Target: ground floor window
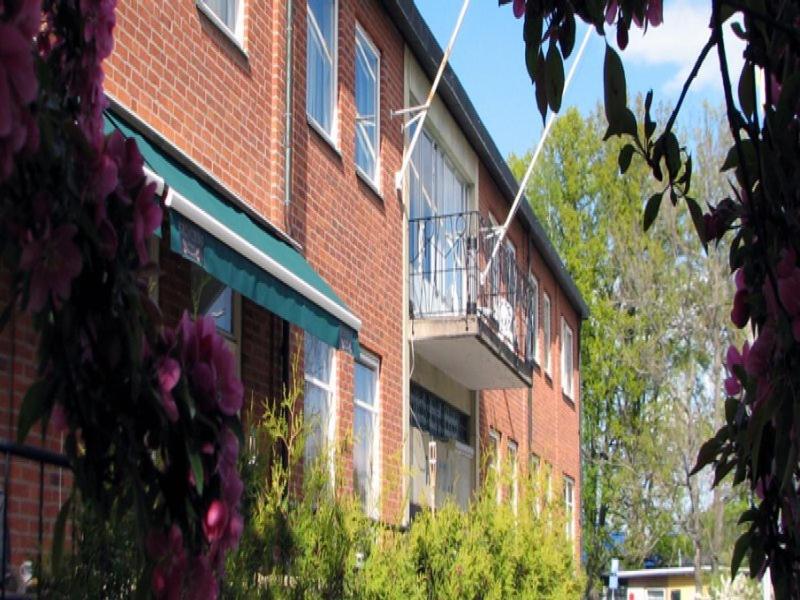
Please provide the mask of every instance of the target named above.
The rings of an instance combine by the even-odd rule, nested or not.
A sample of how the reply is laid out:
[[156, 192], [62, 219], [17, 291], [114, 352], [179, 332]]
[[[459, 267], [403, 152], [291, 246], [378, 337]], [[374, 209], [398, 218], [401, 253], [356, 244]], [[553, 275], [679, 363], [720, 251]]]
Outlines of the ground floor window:
[[334, 352], [332, 348], [311, 334], [306, 333], [304, 343], [304, 417], [306, 425], [305, 463], [309, 465], [320, 458], [323, 452], [331, 449], [334, 433]]
[[564, 478], [564, 494], [565, 514], [566, 526], [565, 524], [567, 538], [571, 540], [574, 538], [574, 480], [566, 475]]
[[379, 426], [378, 379], [379, 363], [377, 359], [368, 355], [362, 350], [360, 359], [354, 365], [354, 437], [353, 460], [354, 488], [366, 513], [372, 516], [378, 517], [379, 473], [380, 454], [379, 449]]

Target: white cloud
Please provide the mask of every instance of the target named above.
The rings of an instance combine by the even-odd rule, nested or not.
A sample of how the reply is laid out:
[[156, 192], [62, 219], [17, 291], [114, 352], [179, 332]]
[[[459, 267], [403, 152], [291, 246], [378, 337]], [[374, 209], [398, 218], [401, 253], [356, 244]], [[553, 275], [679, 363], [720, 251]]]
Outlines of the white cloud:
[[[701, 50], [710, 37], [710, 3], [693, 0], [664, 1], [664, 24], [655, 28], [649, 28], [644, 36], [638, 28], [631, 27], [629, 45], [623, 53], [624, 64], [642, 67], [674, 67], [674, 75], [662, 82], [662, 92], [670, 94], [679, 93]], [[714, 48], [705, 61], [692, 86], [692, 90], [708, 89], [722, 90], [718, 57]], [[731, 78], [735, 85], [742, 67], [744, 44], [730, 31], [730, 22], [725, 27], [724, 40]]]

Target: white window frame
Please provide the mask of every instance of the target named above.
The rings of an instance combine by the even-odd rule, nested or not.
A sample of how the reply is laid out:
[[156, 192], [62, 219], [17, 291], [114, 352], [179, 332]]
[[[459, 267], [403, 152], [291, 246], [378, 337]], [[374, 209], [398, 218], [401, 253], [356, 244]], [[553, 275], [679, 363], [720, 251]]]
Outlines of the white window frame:
[[[355, 139], [358, 146], [359, 130], [363, 133], [363, 141], [375, 144], [373, 150], [374, 158], [374, 174], [367, 173], [361, 166], [356, 163], [356, 171], [380, 193], [381, 153], [381, 133], [380, 129], [381, 111], [381, 89], [380, 85], [381, 63], [381, 53], [363, 28], [357, 22], [355, 38], [355, 52], [365, 52], [361, 42], [374, 54], [377, 64], [377, 71], [374, 75], [375, 83], [374, 91], [375, 97], [375, 140], [367, 140], [366, 130], [361, 126], [361, 122], [365, 117], [360, 116], [356, 105]], [[354, 82], [354, 102], [356, 99], [355, 80]], [[366, 65], [370, 61], [365, 60]]]
[[550, 297], [546, 291], [543, 296], [543, 318], [544, 340], [544, 355], [545, 371], [548, 376], [552, 376], [552, 307]]
[[226, 24], [223, 20], [208, 4], [207, 0], [196, 0], [196, 5], [201, 12], [240, 50], [244, 53], [244, 32], [245, 0], [233, 0], [235, 3], [235, 22], [233, 28]]
[[540, 345], [538, 339], [539, 317], [539, 282], [535, 275], [530, 272], [528, 278], [531, 291], [531, 297], [527, 308], [528, 316], [528, 347], [527, 351], [528, 355], [527, 357], [529, 361], [533, 361], [538, 365], [540, 362]]
[[[328, 394], [329, 408], [329, 423], [321, 428], [326, 438], [320, 441], [323, 451], [327, 451], [331, 486], [335, 480], [335, 451], [334, 446], [336, 430], [337, 401], [336, 397], [337, 383], [337, 353], [334, 347], [330, 346], [319, 340], [323, 344], [328, 347], [328, 355], [330, 363], [330, 382], [325, 382], [309, 374], [307, 367], [304, 363], [304, 385], [313, 385]], [[306, 343], [310, 334], [305, 332], [304, 343]], [[304, 464], [307, 464], [308, 454], [304, 458]], [[305, 409], [305, 390], [304, 392], [304, 411]]]
[[[373, 372], [375, 380], [374, 399], [374, 405], [370, 405], [356, 398], [355, 373], [355, 366], [353, 371], [354, 383], [354, 409], [359, 408], [373, 414], [373, 436], [372, 455], [373, 465], [372, 480], [370, 484], [370, 496], [367, 500], [367, 505], [365, 509], [366, 514], [375, 519], [380, 517], [380, 492], [381, 470], [381, 434], [380, 387], [380, 359], [361, 348], [360, 357], [356, 362]], [[355, 414], [354, 416], [354, 429], [355, 427]]]
[[565, 532], [568, 540], [574, 540], [575, 529], [574, 525], [575, 515], [575, 503], [574, 499], [575, 481], [572, 477], [564, 474], [564, 496], [565, 518]]
[[493, 453], [491, 460], [490, 468], [493, 469], [496, 482], [496, 501], [499, 506], [502, 501], [501, 472], [500, 453], [501, 455], [501, 437], [500, 433], [493, 429], [489, 429], [488, 435], [490, 440], [490, 447], [493, 447]]
[[[333, 30], [332, 35], [333, 49], [325, 48], [330, 59], [332, 72], [330, 93], [331, 127], [330, 131], [326, 130], [324, 126], [310, 113], [308, 98], [310, 83], [307, 77], [306, 84], [307, 88], [306, 97], [306, 111], [308, 123], [339, 153], [338, 134], [339, 119], [338, 110], [338, 47], [339, 21], [338, 0], [327, 0], [333, 3]], [[311, 37], [313, 29], [324, 48], [324, 38], [308, 1], [306, 5], [307, 11], [307, 36]], [[308, 72], [308, 47], [306, 53], [306, 75]]]
[[650, 594], [652, 592], [661, 594], [661, 600], [666, 600], [667, 597], [665, 588], [647, 588], [645, 592], [646, 600], [650, 600], [651, 597]]
[[514, 516], [518, 514], [519, 496], [519, 457], [518, 450], [519, 450], [517, 442], [513, 440], [509, 440], [507, 449], [509, 466], [511, 470], [511, 505]]
[[561, 385], [563, 393], [570, 399], [574, 399], [574, 334], [571, 327], [567, 324], [566, 319], [562, 317], [561, 320]]

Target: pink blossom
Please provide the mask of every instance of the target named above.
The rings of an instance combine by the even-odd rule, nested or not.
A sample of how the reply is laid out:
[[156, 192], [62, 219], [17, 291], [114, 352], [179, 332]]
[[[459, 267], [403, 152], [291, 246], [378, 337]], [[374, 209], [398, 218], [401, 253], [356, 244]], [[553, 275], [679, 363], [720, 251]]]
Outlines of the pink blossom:
[[725, 379], [724, 384], [725, 391], [728, 396], [735, 396], [739, 394], [742, 390], [741, 384], [738, 379], [734, 376], [730, 376]]
[[15, 105], [28, 105], [36, 98], [38, 87], [33, 61], [32, 46], [31, 40], [25, 36], [18, 28], [5, 23], [0, 23], [0, 136], [7, 136], [12, 132], [14, 123], [11, 107]]
[[612, 25], [616, 19], [618, 10], [618, 0], [611, 0], [608, 4], [606, 8], [605, 19], [607, 24]]
[[221, 500], [212, 500], [203, 519], [203, 531], [208, 541], [212, 544], [222, 538], [228, 523], [228, 508]]
[[772, 327], [764, 327], [756, 339], [751, 348], [749, 353], [744, 362], [748, 375], [756, 377], [768, 372], [775, 343], [775, 336]]
[[525, 13], [526, 4], [526, 0], [513, 0], [513, 13], [516, 18], [521, 18]]
[[189, 581], [189, 588], [187, 592], [187, 600], [216, 600], [218, 597], [218, 584], [210, 564], [208, 558], [204, 556], [199, 556], [194, 562], [191, 571]]
[[157, 599], [180, 600], [182, 596], [183, 581], [186, 568], [186, 559], [181, 529], [174, 523], [167, 533], [153, 530], [148, 534], [145, 545], [148, 554], [151, 559], [158, 563], [154, 570], [151, 580], [152, 591]]
[[[19, 30], [27, 39], [31, 39], [39, 33], [41, 22], [41, 0], [23, 0], [17, 3], [17, 10], [15, 14], [7, 14], [8, 22], [16, 26]], [[9, 13], [13, 10], [7, 5], [6, 9]]]
[[115, 25], [115, 10], [116, 0], [81, 0], [80, 6], [84, 19], [84, 41], [89, 45], [93, 44], [97, 54], [97, 58], [101, 60], [109, 56], [113, 48], [113, 29]]
[[30, 297], [28, 307], [34, 313], [43, 308], [50, 297], [56, 305], [62, 300], [68, 299], [71, 293], [71, 282], [78, 276], [82, 269], [82, 258], [79, 248], [73, 241], [78, 229], [73, 225], [61, 225], [52, 234], [30, 242], [23, 249], [19, 265], [23, 270], [30, 271]]
[[733, 307], [731, 313], [731, 321], [739, 328], [744, 327], [749, 319], [748, 295], [746, 290], [740, 290], [735, 293]]
[[141, 188], [134, 205], [134, 217], [133, 234], [134, 242], [141, 266], [145, 264], [149, 261], [149, 256], [146, 245], [146, 241], [151, 237], [158, 226], [160, 226], [162, 219], [162, 210], [160, 206], [154, 199], [155, 183], [151, 182]]
[[178, 419], [178, 410], [174, 399], [171, 393], [180, 379], [181, 372], [179, 363], [174, 359], [170, 357], [163, 357], [160, 361], [157, 369], [162, 405], [169, 421], [175, 423]]
[[663, 11], [662, 0], [650, 0], [647, 8], [646, 19], [652, 27], [656, 27], [662, 24], [663, 20]]

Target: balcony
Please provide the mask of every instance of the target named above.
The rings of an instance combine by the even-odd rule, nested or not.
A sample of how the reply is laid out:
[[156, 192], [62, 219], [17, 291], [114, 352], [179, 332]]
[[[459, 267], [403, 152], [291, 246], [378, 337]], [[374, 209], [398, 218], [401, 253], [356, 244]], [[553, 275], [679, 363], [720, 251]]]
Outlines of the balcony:
[[531, 295], [527, 274], [519, 269], [512, 251], [504, 245], [499, 249], [483, 283], [481, 277], [496, 242], [496, 231], [477, 211], [409, 219], [409, 292], [414, 352], [458, 382], [471, 390], [525, 388], [531, 385], [532, 362], [526, 357], [531, 341], [529, 334]]

